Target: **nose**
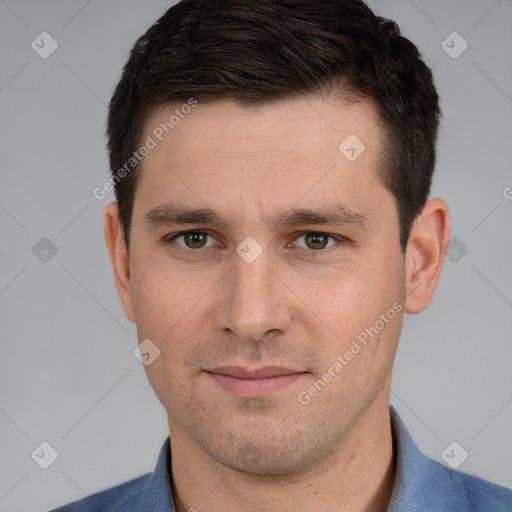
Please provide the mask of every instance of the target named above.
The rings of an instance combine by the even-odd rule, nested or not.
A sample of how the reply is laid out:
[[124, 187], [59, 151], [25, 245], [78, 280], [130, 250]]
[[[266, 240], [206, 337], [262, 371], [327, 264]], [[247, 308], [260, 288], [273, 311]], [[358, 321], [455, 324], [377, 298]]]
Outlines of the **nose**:
[[287, 331], [291, 321], [290, 296], [285, 285], [281, 280], [276, 270], [270, 267], [266, 250], [254, 262], [248, 263], [238, 256], [234, 255], [233, 268], [226, 277], [226, 282], [220, 300], [217, 304], [216, 319], [217, 325], [222, 331], [234, 333], [241, 342], [251, 343], [257, 343], [267, 336], [281, 335]]

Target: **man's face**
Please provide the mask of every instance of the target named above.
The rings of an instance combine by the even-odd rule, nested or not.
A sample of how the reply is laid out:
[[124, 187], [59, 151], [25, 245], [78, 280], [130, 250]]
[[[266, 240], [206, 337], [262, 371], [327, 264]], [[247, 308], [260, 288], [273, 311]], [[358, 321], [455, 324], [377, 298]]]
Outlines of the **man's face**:
[[[390, 371], [404, 315], [388, 313], [404, 301], [404, 263], [399, 244], [398, 218], [395, 199], [376, 179], [380, 129], [374, 108], [367, 102], [347, 104], [311, 96], [256, 108], [245, 108], [229, 101], [198, 105], [159, 142], [152, 132], [174, 114], [177, 105], [162, 107], [147, 120], [144, 141], [149, 135], [158, 143], [144, 159], [134, 201], [130, 252], [131, 298], [139, 339], [150, 339], [162, 353], [146, 370], [149, 380], [168, 413], [171, 432], [179, 432], [225, 466], [255, 473], [278, 474], [299, 470], [331, 452], [373, 402], [387, 405]], [[284, 368], [295, 375], [269, 377], [267, 370], [255, 376], [252, 371], [270, 367]], [[216, 216], [175, 215], [178, 210], [211, 210]], [[340, 152], [338, 145], [352, 133], [366, 145], [362, 154], [352, 135]]]

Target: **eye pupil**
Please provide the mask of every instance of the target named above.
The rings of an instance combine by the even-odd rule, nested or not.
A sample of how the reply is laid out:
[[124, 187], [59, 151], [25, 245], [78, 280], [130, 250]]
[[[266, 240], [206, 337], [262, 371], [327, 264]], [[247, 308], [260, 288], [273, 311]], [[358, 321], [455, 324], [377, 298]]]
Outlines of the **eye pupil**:
[[200, 232], [190, 232], [184, 235], [184, 240], [187, 246], [191, 248], [200, 248], [204, 246], [206, 242], [206, 237], [207, 237], [206, 233]]
[[310, 233], [305, 235], [305, 240], [307, 245], [312, 249], [322, 249], [326, 247], [328, 242], [328, 236], [324, 234], [318, 233]]

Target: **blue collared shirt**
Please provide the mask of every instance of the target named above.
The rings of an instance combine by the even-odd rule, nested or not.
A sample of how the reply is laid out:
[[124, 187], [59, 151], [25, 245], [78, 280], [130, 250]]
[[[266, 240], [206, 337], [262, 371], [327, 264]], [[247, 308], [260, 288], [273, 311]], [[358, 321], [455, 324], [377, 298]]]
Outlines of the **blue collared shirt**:
[[[396, 455], [396, 475], [388, 512], [512, 512], [512, 490], [491, 483], [473, 476], [449, 468], [427, 457], [420, 452], [394, 409], [390, 407], [394, 451]], [[130, 512], [134, 511], [153, 512], [176, 512], [171, 487], [171, 461], [170, 438], [167, 438], [161, 450], [154, 472], [142, 476], [107, 490], [97, 493], [58, 509], [52, 512]]]

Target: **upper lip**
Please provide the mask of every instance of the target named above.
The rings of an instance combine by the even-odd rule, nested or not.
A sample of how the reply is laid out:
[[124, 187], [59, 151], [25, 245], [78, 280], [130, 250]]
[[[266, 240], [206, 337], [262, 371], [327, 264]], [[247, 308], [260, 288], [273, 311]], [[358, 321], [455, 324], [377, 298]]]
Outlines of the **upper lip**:
[[223, 367], [218, 367], [208, 372], [213, 373], [222, 374], [234, 377], [248, 379], [271, 377], [288, 375], [302, 373], [304, 372], [276, 366], [271, 366], [253, 369], [231, 366], [225, 366]]

